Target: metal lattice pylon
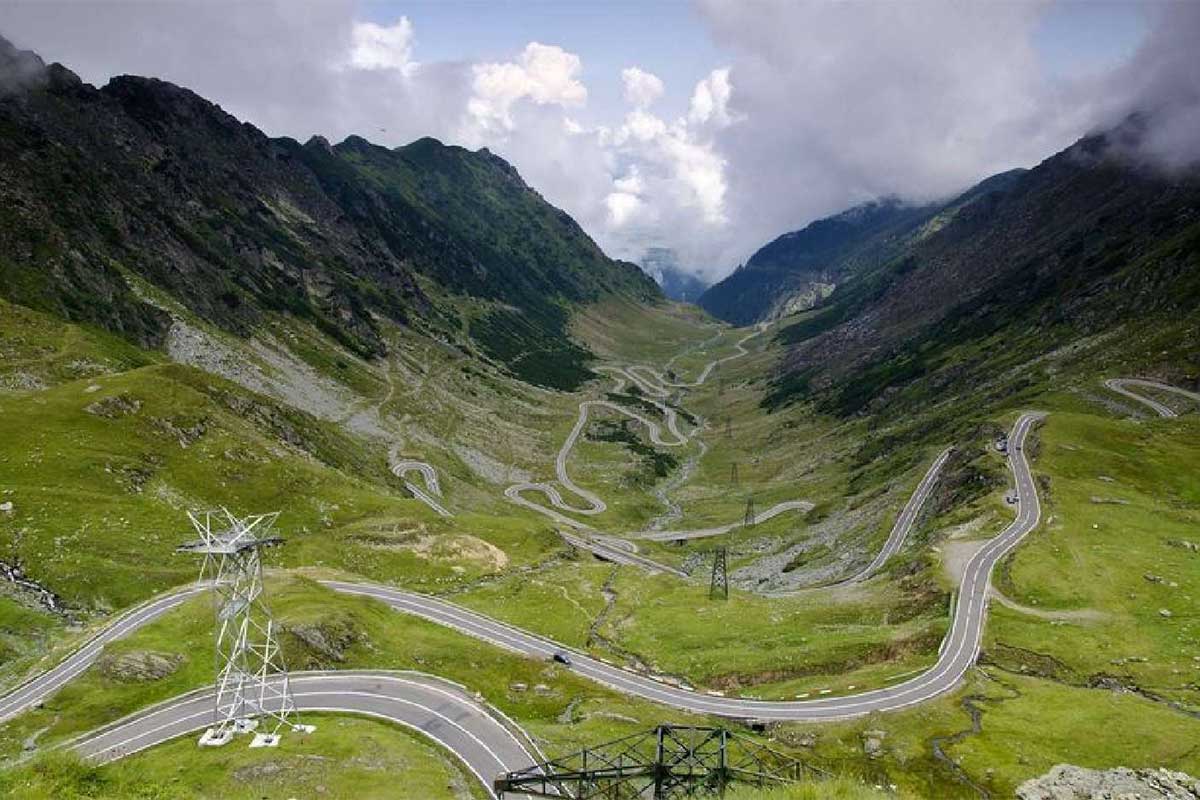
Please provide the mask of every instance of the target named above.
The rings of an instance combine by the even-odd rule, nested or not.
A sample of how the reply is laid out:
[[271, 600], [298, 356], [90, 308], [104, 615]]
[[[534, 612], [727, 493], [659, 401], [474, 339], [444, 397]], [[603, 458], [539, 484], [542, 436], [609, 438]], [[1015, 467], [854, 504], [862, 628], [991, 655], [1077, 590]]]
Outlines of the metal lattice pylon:
[[722, 598], [727, 600], [729, 593], [727, 570], [727, 547], [719, 546], [713, 550], [714, 558], [710, 586], [710, 599]]
[[753, 527], [756, 522], [756, 514], [753, 496], [752, 495], [747, 497], [746, 508], [744, 518], [744, 527]]
[[721, 798], [729, 786], [739, 784], [763, 788], [783, 786], [809, 778], [824, 776], [824, 772], [736, 733], [720, 728], [662, 725], [656, 728], [496, 777], [493, 786], [496, 796], [525, 796], [560, 799], [593, 800], [679, 800], [683, 798]]
[[286, 725], [295, 731], [311, 732], [314, 727], [300, 724], [275, 633], [276, 626], [262, 598], [263, 588], [261, 549], [281, 543], [282, 539], [270, 534], [279, 512], [239, 519], [224, 508], [188, 516], [200, 539], [179, 546], [178, 551], [204, 555], [199, 580], [211, 582], [216, 600], [215, 651], [217, 673], [213, 725], [202, 734], [199, 744], [213, 746], [225, 744], [237, 733], [257, 731], [260, 717], [269, 719], [270, 732], [256, 732], [251, 747], [276, 746], [281, 728]]

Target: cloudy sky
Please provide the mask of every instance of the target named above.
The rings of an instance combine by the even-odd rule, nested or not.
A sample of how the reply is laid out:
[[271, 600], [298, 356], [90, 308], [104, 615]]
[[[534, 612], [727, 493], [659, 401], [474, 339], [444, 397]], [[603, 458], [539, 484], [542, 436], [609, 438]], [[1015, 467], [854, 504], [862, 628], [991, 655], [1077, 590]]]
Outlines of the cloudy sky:
[[0, 0], [0, 33], [100, 85], [116, 73], [150, 74], [187, 86], [269, 133], [304, 139], [317, 132], [335, 141], [353, 133], [393, 147], [427, 134], [469, 148], [487, 147], [512, 161], [530, 184], [578, 219], [611, 255], [637, 260], [648, 246], [674, 247], [684, 265], [709, 278], [721, 277], [771, 237], [880, 194], [925, 200], [947, 195], [997, 171], [1032, 165], [1155, 93], [1183, 99], [1185, 110], [1156, 140], [1171, 157], [1200, 129], [1199, 2], [1126, 3], [1095, 0], [840, 2], [769, 0], [485, 2], [481, 0], [226, 2]]

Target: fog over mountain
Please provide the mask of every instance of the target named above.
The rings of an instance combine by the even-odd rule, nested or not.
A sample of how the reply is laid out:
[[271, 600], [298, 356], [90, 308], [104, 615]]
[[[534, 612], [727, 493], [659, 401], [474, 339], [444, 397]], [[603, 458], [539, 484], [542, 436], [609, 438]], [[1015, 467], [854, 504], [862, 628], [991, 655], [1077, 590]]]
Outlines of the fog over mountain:
[[671, 249], [654, 247], [648, 249], [638, 263], [660, 286], [664, 295], [676, 301], [695, 302], [710, 284], [696, 275], [700, 270], [681, 265], [675, 252]]
[[713, 54], [710, 67], [671, 82], [629, 53], [625, 67], [600, 70], [579, 54], [594, 38], [584, 25], [545, 42], [509, 37], [501, 52], [468, 52], [458, 59], [425, 59], [421, 32], [429, 8], [398, 9], [379, 20], [351, 0], [306, 5], [302, 15], [278, 4], [11, 3], [0, 6], [0, 29], [18, 45], [74, 66], [84, 79], [101, 85], [114, 73], [154, 74], [192, 87], [268, 133], [304, 139], [318, 132], [336, 141], [355, 133], [392, 147], [429, 135], [472, 148], [486, 146], [512, 162], [550, 201], [570, 212], [611, 255], [636, 261], [648, 245], [670, 248], [710, 280], [726, 274], [766, 241], [815, 219], [877, 197], [893, 195], [921, 202], [949, 197], [991, 173], [1034, 164], [1092, 129], [1109, 126], [1134, 110], [1145, 110], [1154, 129], [1138, 156], [1174, 168], [1197, 157], [1200, 12], [1193, 2], [1146, 6], [1147, 33], [1128, 62], [1081, 74], [1051, 75], [1038, 48], [1038, 32], [1053, 3], [884, 5], [702, 0], [694, 6]]

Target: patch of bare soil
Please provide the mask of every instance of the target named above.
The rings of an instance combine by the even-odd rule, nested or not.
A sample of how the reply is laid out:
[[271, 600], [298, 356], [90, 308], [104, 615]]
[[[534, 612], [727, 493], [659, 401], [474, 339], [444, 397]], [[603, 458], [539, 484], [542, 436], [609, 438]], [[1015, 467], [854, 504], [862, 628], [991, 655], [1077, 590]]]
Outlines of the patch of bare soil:
[[408, 551], [426, 560], [443, 562], [470, 563], [489, 571], [501, 571], [509, 565], [509, 558], [503, 550], [479, 538], [466, 534], [435, 534], [412, 532], [395, 536], [384, 535], [367, 537], [365, 543], [373, 548], [397, 551]]

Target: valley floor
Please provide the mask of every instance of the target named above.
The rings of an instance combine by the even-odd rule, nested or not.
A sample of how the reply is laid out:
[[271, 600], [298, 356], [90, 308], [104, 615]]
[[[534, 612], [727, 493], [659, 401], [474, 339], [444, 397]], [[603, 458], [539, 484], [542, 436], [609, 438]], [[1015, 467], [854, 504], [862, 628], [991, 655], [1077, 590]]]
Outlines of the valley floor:
[[[1199, 593], [1200, 417], [1190, 397], [1146, 388], [1147, 395], [1180, 415], [1170, 419], [1102, 386], [1083, 353], [1054, 365], [1053, 388], [966, 416], [934, 438], [914, 434], [909, 419], [832, 418], [800, 403], [768, 414], [760, 404], [780, 347], [771, 334], [720, 327], [688, 308], [615, 304], [578, 317], [574, 333], [609, 367], [649, 366], [620, 381], [604, 370], [579, 394], [532, 389], [476, 355], [409, 330], [394, 329], [392, 359], [370, 364], [339, 350], [314, 332], [282, 320], [252, 344], [224, 336], [174, 308], [182, 334], [170, 358], [7, 304], [0, 313], [0, 500], [0, 561], [25, 581], [0, 584], [0, 677], [8, 687], [57, 661], [124, 608], [193, 579], [196, 565], [172, 552], [185, 535], [183, 509], [224, 505], [247, 512], [279, 509], [286, 545], [271, 553], [269, 595], [293, 669], [414, 669], [460, 682], [512, 718], [551, 756], [668, 721], [730, 724], [622, 694], [545, 660], [521, 656], [363, 598], [334, 593], [317, 579], [371, 581], [440, 597], [645, 675], [733, 698], [787, 700], [842, 697], [900, 683], [933, 665], [959, 598], [953, 566], [1012, 522], [1010, 474], [993, 441], [1027, 408], [1048, 413], [1025, 446], [1042, 506], [1040, 525], [997, 567], [979, 661], [955, 691], [904, 710], [821, 724], [776, 722], [760, 735], [816, 765], [920, 797], [1002, 796], [1057, 763], [1200, 770], [1200, 632], [1193, 599]], [[417, 736], [358, 717], [322, 717], [316, 733], [272, 753], [230, 748], [198, 751], [187, 737], [98, 769], [71, 762], [50, 748], [110, 720], [211, 682], [211, 607], [199, 596], [104, 649], [100, 659], [44, 702], [0, 725], [0, 753], [9, 759], [52, 751], [0, 776], [0, 786], [36, 796], [287, 796], [311, 793], [363, 797], [398, 791], [384, 777], [402, 764], [416, 770], [402, 797], [483, 796], [460, 763]], [[600, 561], [561, 537], [562, 521], [505, 497], [506, 487], [555, 481], [568, 506], [580, 506], [554, 463], [559, 454], [570, 481], [604, 503], [596, 514], [557, 513], [588, 527], [581, 535], [636, 552], [664, 569]], [[939, 452], [954, 446], [902, 546], [872, 580], [845, 583], [872, 562]], [[757, 522], [700, 538], [603, 539], [630, 533], [718, 528], [744, 520], [750, 504]], [[728, 548], [730, 599], [708, 596], [713, 549]], [[119, 664], [160, 655], [166, 672], [132, 675]], [[764, 509], [805, 501], [763, 522]], [[546, 493], [520, 493], [545, 507]], [[682, 441], [666, 432], [673, 415]]]

